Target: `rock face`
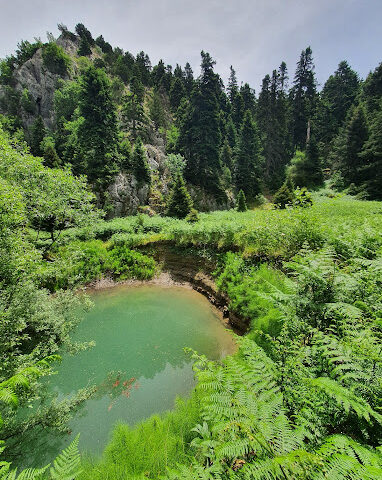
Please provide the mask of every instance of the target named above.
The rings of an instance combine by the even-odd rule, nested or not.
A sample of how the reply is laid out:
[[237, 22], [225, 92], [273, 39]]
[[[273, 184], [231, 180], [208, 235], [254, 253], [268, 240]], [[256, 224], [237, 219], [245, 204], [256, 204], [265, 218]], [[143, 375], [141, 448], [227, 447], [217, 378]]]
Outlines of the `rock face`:
[[134, 214], [138, 211], [138, 207], [147, 203], [150, 187], [146, 184], [140, 186], [133, 174], [129, 174], [119, 173], [111, 185], [107, 188], [108, 198], [108, 202], [110, 206], [109, 215], [108, 213], [109, 218], [130, 215]]
[[[37, 115], [41, 115], [45, 125], [50, 129], [54, 127], [54, 92], [57, 87], [58, 80], [62, 77], [65, 81], [70, 78], [68, 75], [63, 77], [48, 70], [44, 64], [42, 54], [42, 49], [38, 49], [33, 56], [14, 72], [15, 89], [21, 93], [24, 89], [28, 90], [30, 96], [36, 107], [35, 114], [26, 112], [23, 108], [22, 115], [22, 120], [24, 127], [29, 128], [34, 121]], [[62, 46], [67, 53], [74, 55], [78, 47], [76, 42], [60, 37], [57, 41], [58, 45]]]
[[215, 197], [198, 187], [190, 186], [189, 189], [190, 194], [194, 203], [194, 206], [197, 210], [205, 212], [216, 210], [226, 210], [234, 206], [234, 201], [232, 196], [232, 198], [228, 196], [226, 201], [219, 203]]

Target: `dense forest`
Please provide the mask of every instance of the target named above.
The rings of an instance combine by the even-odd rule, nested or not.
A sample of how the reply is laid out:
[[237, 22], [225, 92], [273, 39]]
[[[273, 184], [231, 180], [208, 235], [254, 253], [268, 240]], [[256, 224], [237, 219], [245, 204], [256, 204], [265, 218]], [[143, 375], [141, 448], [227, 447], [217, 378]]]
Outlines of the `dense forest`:
[[[240, 85], [232, 65], [227, 87], [214, 69], [215, 62], [209, 53], [201, 51], [201, 71], [195, 76], [189, 63], [174, 68], [161, 60], [153, 67], [145, 51], [134, 56], [92, 34], [83, 24], [77, 24], [74, 33], [59, 24], [60, 38], [20, 42], [17, 51], [0, 63], [0, 479], [244, 479], [382, 479], [381, 435], [382, 411], [381, 350], [382, 300], [382, 63], [363, 80], [344, 60], [319, 90], [311, 47], [302, 50], [293, 77], [284, 62], [264, 78], [258, 94], [248, 83]], [[44, 391], [44, 378], [52, 374], [63, 350], [73, 353], [91, 348], [91, 331], [87, 342], [72, 342], [71, 335], [91, 302], [78, 290], [100, 278], [149, 280], [160, 273], [162, 266], [154, 254], [162, 247], [200, 258], [220, 295], [227, 300], [227, 309], [247, 326], [236, 338], [238, 352], [216, 363], [191, 350], [197, 384], [188, 399], [179, 399], [173, 411], [147, 419], [136, 426], [117, 425], [102, 458], [80, 458], [81, 438], [77, 437], [49, 466], [20, 471], [11, 463], [22, 457], [25, 442], [32, 443], [44, 431], [65, 436], [70, 418], [95, 392], [90, 385], [61, 400]]]

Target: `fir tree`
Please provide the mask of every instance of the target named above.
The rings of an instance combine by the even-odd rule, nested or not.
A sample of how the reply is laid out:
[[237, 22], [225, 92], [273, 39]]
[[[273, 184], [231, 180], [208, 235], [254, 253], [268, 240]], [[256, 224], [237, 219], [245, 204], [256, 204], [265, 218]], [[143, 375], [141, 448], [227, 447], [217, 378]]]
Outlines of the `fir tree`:
[[139, 185], [146, 184], [151, 184], [151, 175], [144, 148], [143, 143], [140, 137], [138, 137], [134, 145], [134, 148], [132, 156], [132, 162], [134, 170], [134, 173]]
[[361, 168], [360, 175], [364, 183], [364, 188], [369, 198], [375, 200], [382, 200], [382, 103], [381, 106], [381, 110], [375, 114], [375, 116], [370, 125], [370, 136], [364, 144], [361, 154], [359, 155], [361, 160], [365, 164]]
[[131, 92], [124, 96], [123, 100], [122, 109], [122, 115], [125, 125], [129, 128], [131, 128], [132, 134], [132, 138], [136, 139], [141, 129], [145, 119], [143, 104], [138, 95]]
[[222, 166], [226, 166], [231, 172], [233, 169], [233, 157], [232, 150], [230, 146], [227, 137], [224, 141], [221, 151], [221, 162]]
[[308, 143], [306, 152], [297, 151], [294, 158], [292, 159], [290, 167], [288, 169], [288, 175], [295, 186], [311, 188], [315, 188], [322, 185], [323, 181], [323, 174], [318, 150], [317, 143], [313, 136]]
[[172, 83], [170, 91], [170, 102], [173, 109], [174, 110], [176, 110], [179, 106], [183, 97], [185, 96], [186, 92], [185, 88], [181, 79], [177, 77], [175, 77]]
[[347, 62], [344, 61], [339, 64], [337, 69], [334, 74], [329, 77], [324, 86], [321, 93], [316, 115], [314, 122], [317, 136], [320, 146], [321, 155], [326, 159], [332, 142], [346, 118], [347, 113], [354, 102], [360, 87], [358, 76], [349, 66]]
[[259, 135], [257, 127], [249, 111], [248, 110], [245, 114], [240, 136], [240, 140], [239, 145], [236, 163], [236, 186], [237, 190], [242, 190], [249, 201], [252, 202], [259, 193], [261, 193], [260, 180], [261, 156], [261, 149]]
[[185, 173], [187, 180], [194, 184], [202, 187], [219, 198], [225, 197], [221, 182], [220, 146], [221, 142], [221, 135], [219, 125], [219, 107], [217, 97], [220, 87], [219, 79], [213, 70], [214, 62], [208, 53], [202, 52], [202, 74], [193, 90], [189, 105], [181, 123], [178, 145], [187, 162]]
[[278, 208], [284, 209], [287, 205], [292, 205], [294, 200], [294, 193], [293, 189], [291, 189], [289, 184], [285, 181], [284, 183], [276, 193], [273, 200], [273, 203], [278, 206]]
[[266, 75], [262, 83], [262, 88], [259, 96], [257, 112], [257, 117], [259, 124], [259, 128], [262, 134], [262, 145], [265, 164], [265, 180], [269, 188], [273, 191], [281, 185], [284, 179], [285, 167], [289, 159], [288, 124], [288, 104], [285, 92], [285, 87], [287, 76], [287, 71], [285, 63], [282, 63], [278, 71], [274, 70], [271, 77]]
[[39, 115], [32, 125], [30, 137], [30, 141], [31, 153], [36, 156], [43, 156], [43, 151], [41, 147], [41, 143], [46, 135], [46, 129], [41, 115]]
[[115, 160], [117, 143], [117, 121], [115, 109], [112, 99], [111, 87], [110, 82], [104, 71], [90, 66], [83, 74], [80, 80], [79, 105], [80, 113], [83, 119], [78, 129], [78, 141], [80, 149], [80, 154], [86, 165], [86, 173], [91, 183], [97, 180], [103, 185], [109, 181], [111, 175], [116, 172]]
[[44, 160], [44, 162], [47, 166], [51, 168], [55, 168], [59, 167], [61, 162], [56, 150], [54, 141], [52, 137], [45, 137], [41, 144], [40, 143], [43, 154]]
[[154, 88], [153, 95], [149, 106], [150, 108], [150, 119], [155, 123], [156, 130], [165, 125], [165, 112], [163, 104], [162, 97], [158, 89]]
[[180, 218], [186, 218], [190, 213], [193, 207], [193, 203], [191, 197], [186, 188], [184, 180], [181, 174], [178, 173], [168, 199], [167, 206], [166, 215], [173, 217]]
[[346, 186], [348, 186], [353, 183], [354, 185], [359, 186], [362, 182], [363, 178], [362, 169], [365, 163], [360, 155], [363, 149], [364, 145], [368, 138], [368, 127], [364, 108], [361, 103], [350, 115], [343, 133], [344, 137], [344, 143], [338, 161], [340, 170]]
[[240, 93], [242, 97], [243, 101], [244, 111], [245, 111], [249, 110], [253, 116], [255, 114], [256, 104], [256, 102], [255, 91], [250, 87], [248, 83], [245, 83], [240, 89]]
[[132, 167], [132, 150], [131, 145], [128, 139], [124, 139], [119, 143], [118, 148], [119, 153], [120, 157], [120, 169], [125, 172], [131, 171]]
[[230, 75], [229, 77], [227, 90], [230, 101], [232, 103], [235, 97], [238, 92], [238, 84], [235, 70], [233, 68], [231, 64], [230, 69]]
[[294, 84], [291, 92], [292, 110], [293, 142], [293, 147], [304, 149], [306, 145], [308, 125], [314, 114], [317, 98], [315, 74], [311, 48], [307, 47], [302, 53], [298, 62], [294, 80]]
[[234, 123], [231, 116], [229, 116], [226, 125], [226, 134], [229, 145], [232, 151], [234, 152], [237, 146], [237, 131]]
[[153, 82], [155, 87], [159, 88], [161, 85], [162, 79], [164, 76], [166, 72], [165, 67], [165, 65], [162, 59], [160, 59], [157, 65], [153, 68], [152, 72], [152, 76]]
[[238, 194], [237, 201], [237, 211], [239, 212], [243, 212], [247, 210], [247, 207], [245, 195], [242, 189], [241, 189]]
[[185, 74], [185, 87], [188, 94], [190, 94], [192, 90], [194, 84], [194, 80], [193, 73], [192, 69], [189, 63], [187, 62], [185, 66], [184, 72]]

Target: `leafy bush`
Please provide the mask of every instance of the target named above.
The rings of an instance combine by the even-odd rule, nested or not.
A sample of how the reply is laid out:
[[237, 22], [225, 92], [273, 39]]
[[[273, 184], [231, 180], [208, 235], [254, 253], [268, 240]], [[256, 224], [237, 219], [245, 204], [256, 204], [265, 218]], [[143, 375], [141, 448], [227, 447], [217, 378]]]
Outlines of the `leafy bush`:
[[47, 69], [54, 73], [62, 76], [66, 75], [70, 67], [71, 62], [70, 57], [66, 54], [62, 48], [54, 42], [50, 42], [44, 46], [42, 53], [44, 65], [45, 65]]
[[110, 267], [114, 275], [121, 279], [136, 278], [136, 279], [145, 280], [150, 279], [156, 274], [156, 263], [154, 259], [135, 251], [131, 250], [125, 246], [121, 245], [112, 247], [109, 252], [110, 258]]

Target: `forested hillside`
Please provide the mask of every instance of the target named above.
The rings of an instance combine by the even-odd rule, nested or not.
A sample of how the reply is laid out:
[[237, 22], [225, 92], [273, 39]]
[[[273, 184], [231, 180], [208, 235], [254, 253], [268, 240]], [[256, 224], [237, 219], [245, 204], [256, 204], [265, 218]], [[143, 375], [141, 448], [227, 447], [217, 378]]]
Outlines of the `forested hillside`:
[[[189, 64], [173, 68], [161, 61], [153, 67], [146, 52], [135, 56], [109, 44], [102, 36], [96, 38], [80, 23], [73, 33], [60, 24], [61, 37], [20, 43], [16, 53], [0, 62], [0, 480], [159, 480], [266, 480], [382, 480], [382, 344], [382, 63], [363, 80], [344, 60], [319, 90], [315, 76], [313, 54], [309, 46], [301, 54], [293, 78], [284, 62], [263, 80], [260, 92], [238, 81], [233, 66], [227, 87], [215, 70], [215, 62], [209, 53], [201, 52], [201, 71], [194, 74]], [[73, 341], [73, 333], [91, 306], [87, 292], [121, 282], [159, 280], [161, 273], [187, 283], [220, 308], [228, 326], [236, 328], [236, 351], [215, 362], [187, 347], [197, 386], [170, 411], [150, 417], [146, 415], [134, 426], [122, 422], [115, 426], [102, 455], [89, 454], [81, 445], [81, 433], [73, 432], [70, 421], [86, 409], [88, 402], [106, 396], [113, 401], [99, 415], [108, 415], [118, 394], [129, 405], [134, 377], [122, 382], [119, 376], [97, 385], [90, 381], [64, 396], [48, 389], [50, 377], [64, 357], [90, 351], [94, 346], [91, 328], [83, 341]], [[31, 459], [55, 451], [51, 458], [39, 464]], [[121, 332], [108, 330], [107, 317], [101, 319], [112, 339]], [[145, 354], [158, 353], [157, 346], [145, 345]], [[62, 438], [68, 446], [55, 458]], [[138, 347], [138, 363], [146, 361]], [[128, 369], [130, 365], [115, 365], [115, 370]], [[157, 384], [153, 396], [160, 401]], [[76, 369], [84, 368], [77, 359]]]
[[2, 122], [7, 130], [25, 138], [33, 155], [44, 157], [44, 164], [51, 167], [70, 165], [75, 174], [85, 174], [98, 196], [98, 203], [113, 216], [136, 212], [140, 205], [162, 214], [165, 210], [170, 187], [174, 179], [171, 171], [181, 169], [198, 209], [207, 210], [232, 206], [236, 194], [242, 189], [249, 204], [262, 203], [262, 195], [271, 196], [288, 180], [295, 187], [319, 188], [326, 179], [336, 188], [367, 199], [381, 199], [381, 120], [382, 69], [381, 64], [363, 81], [345, 60], [318, 91], [312, 50], [308, 47], [302, 51], [293, 75], [284, 62], [270, 74], [265, 75], [258, 95], [248, 83], [240, 85], [233, 67], [226, 87], [214, 68], [215, 62], [209, 53], [201, 52], [201, 71], [194, 74], [189, 64], [172, 67], [161, 60], [153, 67], [147, 54], [141, 52], [135, 56], [111, 45], [101, 36], [95, 40], [83, 24], [77, 24], [75, 34], [60, 24], [61, 35], [57, 40], [50, 36], [48, 43], [21, 41], [16, 53], [1, 62], [0, 110], [7, 115]]

